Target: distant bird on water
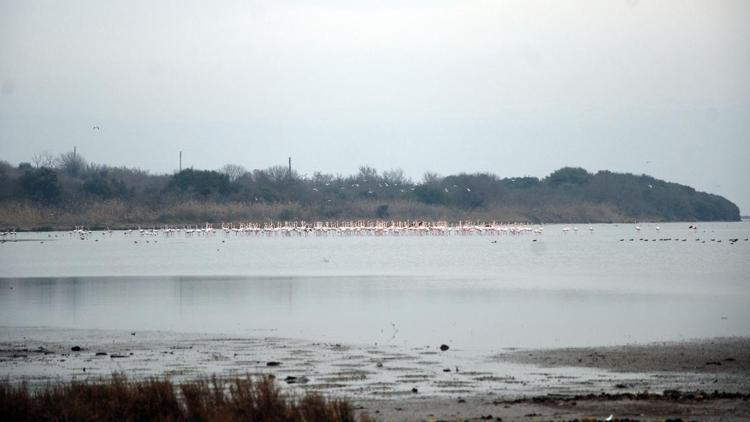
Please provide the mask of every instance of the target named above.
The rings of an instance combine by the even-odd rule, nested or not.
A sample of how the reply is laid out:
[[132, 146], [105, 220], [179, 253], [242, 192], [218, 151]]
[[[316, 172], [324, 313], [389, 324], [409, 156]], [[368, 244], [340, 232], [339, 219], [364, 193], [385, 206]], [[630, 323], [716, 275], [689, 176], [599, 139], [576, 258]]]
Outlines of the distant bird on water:
[[100, 126], [96, 125], [95, 124], [92, 128], [92, 130], [101, 130]]

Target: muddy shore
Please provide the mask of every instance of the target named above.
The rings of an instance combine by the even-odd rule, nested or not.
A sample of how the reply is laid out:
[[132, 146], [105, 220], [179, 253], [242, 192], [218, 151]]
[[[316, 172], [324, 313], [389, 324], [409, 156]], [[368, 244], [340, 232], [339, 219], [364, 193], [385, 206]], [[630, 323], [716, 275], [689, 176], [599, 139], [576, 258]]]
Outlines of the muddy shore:
[[[440, 420], [515, 420], [536, 421], [559, 420], [604, 420], [612, 414], [612, 420], [641, 420], [646, 421], [683, 420], [703, 420], [742, 421], [750, 419], [750, 338], [715, 338], [713, 339], [620, 346], [534, 350], [512, 350], [492, 356], [498, 361], [532, 365], [541, 368], [564, 367], [594, 368], [620, 373], [648, 373], [667, 377], [679, 373], [685, 376], [685, 384], [673, 384], [674, 389], [655, 390], [656, 384], [647, 382], [639, 385], [641, 392], [592, 392], [588, 394], [554, 394], [525, 396], [514, 399], [493, 395], [478, 395], [453, 399], [408, 399], [397, 401], [358, 401], [360, 411], [387, 420], [419, 421]], [[740, 382], [730, 387], [719, 381], [726, 375], [739, 378]], [[615, 388], [625, 391], [634, 389], [634, 384], [618, 383]], [[705, 375], [715, 376], [713, 381], [706, 382]], [[736, 392], [728, 392], [721, 390], [728, 387]]]
[[647, 398], [636, 398], [605, 394], [600, 396], [570, 396], [565, 399], [554, 397], [531, 398], [508, 401], [489, 396], [485, 397], [473, 397], [452, 400], [430, 398], [422, 399], [408, 399], [396, 401], [355, 401], [358, 411], [379, 420], [390, 421], [477, 421], [483, 420], [522, 421], [539, 421], [606, 420], [611, 415], [613, 421], [663, 421], [667, 420], [732, 421], [746, 421], [750, 415], [750, 401], [746, 395], [729, 398], [714, 397], [695, 399], [676, 399], [657, 394], [652, 395]]
[[545, 367], [583, 367], [603, 369], [621, 372], [667, 372], [671, 371], [701, 373], [719, 373], [742, 374], [750, 378], [750, 338], [715, 338], [715, 339], [675, 342], [653, 343], [645, 345], [630, 345], [611, 347], [552, 349], [546, 350], [518, 350], [502, 353], [495, 356], [498, 360], [535, 365]]
[[298, 394], [314, 390], [330, 396], [349, 398], [359, 411], [379, 420], [546, 420], [597, 419], [664, 420], [671, 417], [686, 420], [742, 420], [750, 417], [750, 376], [750, 338], [722, 338], [697, 341], [612, 347], [482, 352], [462, 350], [457, 344], [442, 352], [439, 345], [409, 348], [380, 344], [357, 345], [318, 343], [292, 339], [170, 333], [0, 327], [0, 378], [12, 383], [24, 382], [31, 387], [51, 382], [94, 381], [120, 371], [132, 378], [163, 377], [178, 381], [209, 375], [232, 376], [248, 374], [274, 375], [282, 387]]

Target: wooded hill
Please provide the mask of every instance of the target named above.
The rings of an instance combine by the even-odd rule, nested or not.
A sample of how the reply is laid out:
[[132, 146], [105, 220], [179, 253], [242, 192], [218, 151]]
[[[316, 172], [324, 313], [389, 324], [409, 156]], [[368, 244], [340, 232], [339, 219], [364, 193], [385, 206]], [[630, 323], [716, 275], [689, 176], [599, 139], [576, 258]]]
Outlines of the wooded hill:
[[48, 162], [24, 163], [14, 166], [0, 161], [0, 227], [21, 229], [60, 228], [76, 225], [122, 227], [275, 220], [402, 219], [492, 220], [506, 222], [552, 223], [560, 222], [704, 221], [740, 220], [738, 207], [725, 198], [647, 176], [599, 171], [593, 174], [581, 168], [564, 167], [541, 179], [534, 177], [500, 178], [492, 174], [483, 173], [442, 176], [428, 172], [420, 182], [411, 181], [399, 170], [380, 172], [370, 167], [361, 167], [357, 175], [346, 176], [316, 173], [306, 177], [283, 166], [250, 171], [236, 165], [228, 165], [217, 171], [189, 169], [169, 175], [155, 175], [141, 170], [90, 164], [78, 155], [68, 153]]

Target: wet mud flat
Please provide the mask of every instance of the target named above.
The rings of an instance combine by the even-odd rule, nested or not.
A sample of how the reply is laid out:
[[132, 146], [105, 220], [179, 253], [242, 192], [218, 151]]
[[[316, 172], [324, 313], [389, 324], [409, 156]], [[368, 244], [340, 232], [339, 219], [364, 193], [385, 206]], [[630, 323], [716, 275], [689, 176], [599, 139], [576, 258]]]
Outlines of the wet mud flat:
[[598, 392], [592, 383], [590, 393], [561, 393], [534, 394], [511, 398], [502, 395], [481, 393], [471, 396], [454, 398], [409, 398], [396, 402], [358, 400], [359, 411], [387, 420], [419, 421], [514, 420], [534, 421], [595, 420], [663, 421], [667, 420], [734, 421], [750, 420], [750, 338], [714, 338], [714, 339], [606, 347], [508, 350], [491, 357], [497, 361], [531, 365], [541, 371], [547, 368], [593, 368], [620, 374], [648, 374], [648, 376], [631, 382], [617, 382], [614, 386], [615, 391], [603, 389]]
[[557, 396], [553, 395], [510, 400], [489, 396], [477, 396], [456, 399], [438, 398], [407, 399], [396, 401], [357, 401], [357, 411], [379, 420], [418, 421], [480, 421], [484, 420], [505, 421], [599, 421], [607, 420], [616, 421], [727, 421], [746, 421], [750, 416], [750, 398], [749, 394], [729, 393], [708, 394], [701, 396], [692, 393], [664, 394], [616, 394], [602, 393], [587, 395]]
[[546, 367], [583, 367], [603, 369], [622, 372], [680, 372], [738, 374], [750, 378], [750, 338], [738, 337], [686, 341], [628, 345], [611, 347], [550, 349], [536, 350], [515, 350], [503, 352], [495, 356], [498, 360], [529, 364]]
[[[612, 414], [619, 418], [663, 420], [665, 415], [704, 420], [724, 415], [738, 415], [739, 419], [750, 417], [747, 394], [750, 390], [747, 369], [748, 339], [718, 339], [696, 342], [600, 348], [543, 350], [507, 350], [492, 352], [462, 350], [458, 344], [441, 351], [440, 344], [411, 347], [389, 344], [358, 345], [314, 342], [257, 335], [240, 336], [163, 332], [130, 332], [110, 330], [75, 330], [69, 329], [0, 327], [0, 379], [13, 383], [25, 383], [31, 388], [51, 383], [103, 379], [114, 373], [124, 373], [131, 379], [165, 377], [175, 382], [209, 376], [273, 375], [282, 387], [293, 392], [318, 391], [326, 395], [349, 398], [360, 411], [381, 420], [484, 420], [500, 418], [507, 420], [564, 420], [588, 417], [603, 419]], [[723, 362], [719, 366], [704, 362]]]

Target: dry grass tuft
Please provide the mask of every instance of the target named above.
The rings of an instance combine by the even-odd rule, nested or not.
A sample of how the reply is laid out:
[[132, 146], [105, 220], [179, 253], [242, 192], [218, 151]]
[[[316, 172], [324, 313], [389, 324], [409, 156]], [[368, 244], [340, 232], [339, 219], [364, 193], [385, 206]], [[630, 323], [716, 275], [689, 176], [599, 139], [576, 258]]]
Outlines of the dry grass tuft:
[[[250, 377], [229, 379], [218, 378], [204, 379], [176, 385], [167, 380], [153, 379], [138, 381], [128, 381], [124, 375], [113, 375], [111, 379], [95, 383], [81, 382], [51, 385], [39, 390], [31, 391], [25, 386], [12, 386], [7, 383], [0, 384], [0, 420], [9, 421], [278, 421], [355, 421], [354, 411], [347, 401], [327, 399], [317, 393], [309, 393], [297, 399], [283, 393], [270, 377], [254, 379]], [[360, 416], [359, 420], [368, 420], [367, 416]]]

